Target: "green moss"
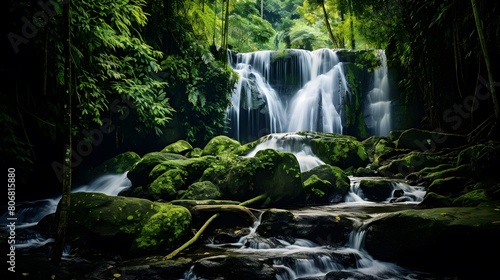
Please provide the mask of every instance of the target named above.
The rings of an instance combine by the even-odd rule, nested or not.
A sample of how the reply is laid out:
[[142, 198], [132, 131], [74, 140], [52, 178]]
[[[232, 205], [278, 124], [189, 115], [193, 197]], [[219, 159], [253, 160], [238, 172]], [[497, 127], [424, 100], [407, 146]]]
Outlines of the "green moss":
[[226, 136], [216, 136], [210, 140], [204, 148], [202, 154], [203, 155], [212, 155], [214, 156], [232, 152], [242, 145], [237, 141]]
[[177, 192], [185, 183], [185, 179], [188, 173], [183, 170], [179, 169], [172, 169], [167, 171], [151, 183], [148, 189], [148, 196], [155, 200], [159, 199], [170, 200], [177, 198]]
[[185, 207], [161, 203], [156, 203], [155, 206], [157, 213], [150, 217], [143, 227], [139, 235], [135, 240], [135, 247], [139, 249], [157, 249], [159, 246], [164, 247], [169, 247], [179, 242], [190, 232], [192, 220], [190, 212]]
[[483, 205], [489, 205], [493, 204], [491, 199], [487, 196], [487, 194], [486, 190], [482, 189], [477, 189], [479, 190], [474, 190], [463, 195], [462, 195], [452, 202], [458, 206], [469, 207], [473, 207]]
[[184, 140], [178, 140], [178, 141], [169, 145], [164, 148], [161, 152], [166, 153], [185, 154], [193, 150], [193, 148], [191, 145], [191, 144]]

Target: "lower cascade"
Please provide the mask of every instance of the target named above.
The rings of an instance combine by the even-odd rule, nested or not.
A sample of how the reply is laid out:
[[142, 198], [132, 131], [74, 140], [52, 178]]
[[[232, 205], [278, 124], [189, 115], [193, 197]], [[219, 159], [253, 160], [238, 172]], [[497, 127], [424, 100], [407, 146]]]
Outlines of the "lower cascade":
[[[422, 279], [426, 274], [408, 270], [395, 264], [376, 260], [364, 249], [364, 240], [366, 233], [365, 225], [378, 214], [351, 216], [356, 226], [349, 234], [344, 243], [337, 246], [329, 245], [320, 245], [313, 241], [305, 238], [273, 237], [264, 237], [259, 234], [259, 228], [262, 222], [262, 216], [249, 228], [248, 233], [237, 242], [233, 243], [207, 243], [206, 247], [216, 250], [216, 256], [202, 259], [208, 262], [231, 256], [236, 258], [253, 257], [268, 263], [272, 263], [276, 279], [280, 280], [307, 279]], [[352, 205], [359, 205], [360, 201], [348, 202], [347, 198], [345, 203], [328, 206], [320, 206], [312, 209], [291, 211], [298, 216], [303, 215], [319, 216], [326, 215], [339, 215], [346, 212]], [[420, 188], [401, 183], [394, 183], [394, 189], [415, 194], [413, 201], [408, 200], [402, 203], [407, 205], [414, 205], [423, 198], [424, 192], [420, 192]], [[207, 279], [202, 275], [197, 275], [196, 270], [205, 271], [196, 264], [185, 273], [183, 279], [188, 280]], [[384, 207], [389, 202], [375, 203], [361, 199], [365, 206]], [[352, 177], [350, 182], [358, 182], [359, 178]], [[352, 188], [348, 196], [358, 196], [351, 192], [356, 188]], [[388, 197], [386, 202], [392, 198]], [[332, 278], [322, 278], [327, 276]]]

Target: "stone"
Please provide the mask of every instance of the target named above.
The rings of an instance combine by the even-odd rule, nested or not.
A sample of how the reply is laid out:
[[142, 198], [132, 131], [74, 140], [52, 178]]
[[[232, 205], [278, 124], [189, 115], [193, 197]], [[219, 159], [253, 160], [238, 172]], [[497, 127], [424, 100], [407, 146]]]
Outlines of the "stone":
[[205, 146], [202, 152], [202, 156], [211, 155], [213, 156], [222, 155], [226, 153], [230, 153], [242, 145], [237, 141], [226, 136], [217, 136], [213, 138], [205, 145]]
[[212, 199], [216, 200], [222, 198], [222, 194], [220, 192], [218, 187], [209, 181], [199, 181], [201, 182], [196, 182], [190, 185], [185, 193], [181, 197], [180, 199], [197, 200], [201, 200]]
[[348, 193], [350, 186], [349, 179], [342, 169], [327, 164], [325, 165], [321, 165], [302, 173], [302, 178], [304, 186], [304, 190], [306, 197], [306, 204], [310, 205], [313, 204], [331, 204], [340, 202], [344, 196]]
[[184, 140], [179, 140], [174, 143], [168, 145], [163, 149], [160, 151], [163, 153], [171, 153], [185, 155], [193, 150], [193, 148], [190, 143]]
[[110, 196], [99, 193], [72, 193], [71, 198], [71, 206], [69, 214], [68, 235], [68, 241], [76, 247], [80, 246], [93, 249], [99, 252], [111, 252], [125, 254], [133, 252], [146, 252], [177, 245], [191, 232], [191, 215], [188, 209], [180, 206], [176, 206], [163, 203], [154, 203], [146, 199]]
[[155, 152], [151, 152], [143, 156], [140, 161], [136, 164], [132, 170], [127, 173], [127, 177], [131, 180], [133, 187], [140, 186], [148, 184], [152, 182], [149, 178], [149, 174], [155, 166], [163, 162], [168, 160], [179, 159], [187, 159], [184, 156], [170, 153]]

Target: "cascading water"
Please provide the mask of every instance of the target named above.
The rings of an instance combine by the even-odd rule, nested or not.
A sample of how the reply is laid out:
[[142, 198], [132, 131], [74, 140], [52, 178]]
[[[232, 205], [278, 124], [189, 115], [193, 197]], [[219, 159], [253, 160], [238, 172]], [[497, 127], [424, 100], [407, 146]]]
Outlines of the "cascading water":
[[365, 118], [365, 122], [367, 126], [372, 132], [373, 135], [380, 136], [388, 136], [391, 129], [391, 109], [390, 90], [388, 76], [387, 60], [384, 50], [378, 50], [377, 53], [380, 58], [381, 63], [381, 67], [374, 71], [373, 89], [368, 93], [366, 101]]
[[[395, 264], [376, 260], [364, 249], [364, 240], [367, 232], [365, 227], [380, 214], [375, 211], [359, 212], [359, 209], [351, 213], [363, 213], [359, 215], [348, 215], [354, 222], [353, 228], [343, 246], [322, 246], [308, 239], [300, 238], [283, 239], [278, 236], [267, 238], [259, 235], [258, 229], [261, 224], [262, 214], [250, 228], [248, 234], [241, 238], [236, 243], [216, 244], [208, 244], [205, 246], [222, 250], [222, 255], [238, 255], [247, 256], [254, 255], [264, 259], [271, 259], [276, 273], [276, 279], [281, 280], [311, 279], [427, 279], [424, 273], [408, 270]], [[389, 203], [390, 196], [386, 202], [378, 203], [367, 201], [356, 191], [360, 178], [351, 177], [351, 189], [345, 200], [346, 202], [334, 205], [297, 210], [297, 216], [306, 212], [321, 216], [326, 214], [334, 216], [345, 214], [348, 208], [358, 206], [361, 201], [368, 207], [403, 206], [407, 203], [417, 203], [424, 194], [421, 188], [412, 186], [399, 182], [394, 182], [393, 186], [395, 190], [402, 190], [410, 196], [416, 198], [412, 201], [406, 201], [399, 203]], [[184, 274], [184, 280], [204, 279], [197, 277], [193, 267]], [[348, 265], [344, 260], [354, 258], [354, 265]], [[349, 201], [348, 196], [360, 197], [354, 201]], [[322, 277], [333, 272], [336, 276]]]
[[[329, 49], [321, 49], [313, 51], [299, 50], [294, 49], [283, 52], [261, 51], [249, 53], [230, 54], [230, 66], [238, 73], [240, 78], [231, 98], [231, 106], [227, 111], [229, 122], [229, 136], [239, 141], [248, 142], [270, 133], [306, 131], [337, 133], [343, 133], [346, 120], [346, 105], [351, 96], [349, 83], [344, 72], [344, 62], [340, 62], [337, 51]], [[391, 127], [389, 89], [387, 65], [384, 51], [377, 51], [381, 61], [381, 67], [373, 72], [373, 89], [368, 92], [365, 98], [365, 109], [364, 113], [367, 126], [371, 129], [373, 134], [387, 136]]]

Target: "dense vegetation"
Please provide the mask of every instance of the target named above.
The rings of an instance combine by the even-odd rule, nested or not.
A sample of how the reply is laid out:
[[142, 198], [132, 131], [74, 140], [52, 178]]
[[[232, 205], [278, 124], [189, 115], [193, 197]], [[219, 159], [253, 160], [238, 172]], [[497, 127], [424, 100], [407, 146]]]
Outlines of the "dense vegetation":
[[[196, 144], [203, 144], [214, 136], [224, 133], [226, 120], [225, 113], [236, 77], [227, 64], [227, 49], [243, 52], [267, 49], [302, 48], [382, 48], [387, 50], [391, 65], [401, 82], [398, 100], [406, 102], [408, 108], [418, 108], [423, 118], [418, 120], [422, 127], [483, 137], [495, 137], [498, 105], [494, 93], [500, 71], [495, 61], [499, 61], [500, 31], [500, 14], [498, 2], [477, 0], [478, 25], [475, 20], [472, 3], [455, 0], [434, 1], [368, 0], [147, 0], [71, 1], [71, 82], [73, 86], [72, 113], [74, 117], [72, 128], [74, 165], [90, 164], [95, 151], [111, 154], [133, 147], [138, 152], [150, 151], [167, 142], [184, 139]], [[2, 87], [0, 118], [4, 124], [1, 149], [3, 161], [29, 174], [34, 171], [47, 177], [52, 173], [51, 162], [62, 160], [65, 103], [64, 34], [62, 11], [64, 4], [59, 1], [23, 1], [9, 1], [10, 6], [3, 25], [5, 53], [1, 69], [6, 82]], [[482, 42], [478, 30], [485, 34]], [[51, 187], [54, 179], [46, 179]]]

